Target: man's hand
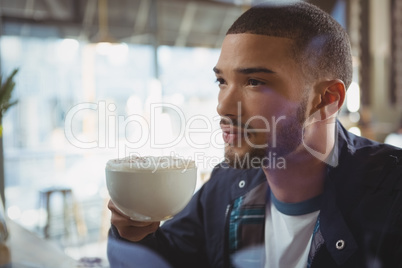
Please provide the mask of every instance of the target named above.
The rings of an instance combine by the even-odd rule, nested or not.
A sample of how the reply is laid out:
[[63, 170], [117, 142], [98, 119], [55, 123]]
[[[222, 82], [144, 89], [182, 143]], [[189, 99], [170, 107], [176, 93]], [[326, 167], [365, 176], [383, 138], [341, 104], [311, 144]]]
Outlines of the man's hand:
[[116, 207], [110, 199], [108, 206], [112, 213], [111, 222], [117, 229], [121, 237], [126, 239], [130, 241], [137, 242], [143, 239], [149, 234], [154, 233], [158, 228], [161, 222], [145, 222], [135, 221], [131, 220], [128, 216], [122, 214]]

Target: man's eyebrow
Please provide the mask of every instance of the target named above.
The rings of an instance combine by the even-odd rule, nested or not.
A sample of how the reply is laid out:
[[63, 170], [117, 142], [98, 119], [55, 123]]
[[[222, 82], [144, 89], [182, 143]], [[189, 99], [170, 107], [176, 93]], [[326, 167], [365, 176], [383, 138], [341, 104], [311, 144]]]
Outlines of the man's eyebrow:
[[[236, 69], [236, 72], [243, 74], [261, 73], [264, 73], [275, 74], [275, 72], [271, 70], [264, 67], [252, 67], [250, 68], [240, 68]], [[221, 72], [221, 70], [216, 67], [214, 67], [213, 70], [216, 74], [220, 74]]]
[[264, 67], [256, 67], [252, 68], [240, 68], [236, 69], [236, 73], [237, 72], [244, 74], [260, 73], [264, 73], [275, 74], [275, 72], [271, 70]]

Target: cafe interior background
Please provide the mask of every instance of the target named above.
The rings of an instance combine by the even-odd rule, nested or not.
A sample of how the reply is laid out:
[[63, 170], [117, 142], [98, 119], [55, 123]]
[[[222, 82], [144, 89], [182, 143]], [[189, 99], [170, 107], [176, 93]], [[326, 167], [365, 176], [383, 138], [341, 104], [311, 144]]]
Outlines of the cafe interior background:
[[[174, 155], [195, 160], [198, 166], [198, 187], [207, 180], [212, 167], [223, 158], [222, 145], [216, 111], [218, 89], [212, 70], [219, 56], [219, 49], [227, 29], [236, 18], [251, 5], [263, 1], [243, 0], [113, 0], [0, 0], [0, 68], [3, 79], [18, 67], [12, 100], [19, 100], [3, 117], [2, 127], [4, 175], [0, 171], [0, 186], [8, 220], [13, 221], [59, 248], [72, 258], [97, 257], [106, 259], [106, 241], [110, 218], [106, 205], [108, 199], [104, 171], [106, 160], [132, 154], [143, 155]], [[402, 0], [315, 0], [310, 1], [330, 13], [346, 28], [350, 36], [353, 54], [354, 77], [339, 118], [351, 132], [379, 141], [402, 146]]]

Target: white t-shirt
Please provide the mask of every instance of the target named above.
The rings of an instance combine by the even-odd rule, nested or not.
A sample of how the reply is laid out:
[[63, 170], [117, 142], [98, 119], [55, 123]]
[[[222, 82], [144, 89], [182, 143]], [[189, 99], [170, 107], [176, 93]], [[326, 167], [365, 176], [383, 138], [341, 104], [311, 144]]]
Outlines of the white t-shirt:
[[266, 256], [265, 268], [306, 268], [307, 264], [308, 255], [310, 248], [312, 235], [319, 211], [321, 200], [321, 195], [299, 203], [285, 203], [277, 200], [271, 192], [270, 199], [267, 203], [266, 211], [265, 234], [265, 250]]

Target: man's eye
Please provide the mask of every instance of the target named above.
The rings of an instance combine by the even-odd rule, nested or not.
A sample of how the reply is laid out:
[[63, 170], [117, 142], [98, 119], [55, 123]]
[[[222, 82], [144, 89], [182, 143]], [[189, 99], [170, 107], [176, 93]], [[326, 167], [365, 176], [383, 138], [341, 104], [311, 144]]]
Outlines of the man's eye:
[[263, 85], [264, 83], [260, 81], [253, 79], [249, 79], [248, 82], [249, 85], [254, 86]]
[[225, 80], [222, 78], [217, 78], [216, 81], [217, 84], [218, 82], [218, 85], [222, 85], [225, 84]]

